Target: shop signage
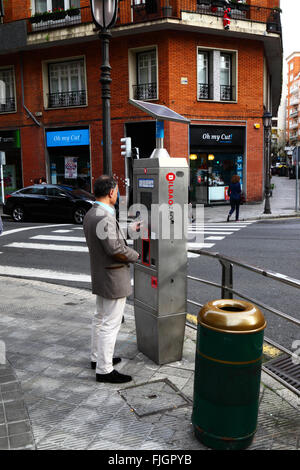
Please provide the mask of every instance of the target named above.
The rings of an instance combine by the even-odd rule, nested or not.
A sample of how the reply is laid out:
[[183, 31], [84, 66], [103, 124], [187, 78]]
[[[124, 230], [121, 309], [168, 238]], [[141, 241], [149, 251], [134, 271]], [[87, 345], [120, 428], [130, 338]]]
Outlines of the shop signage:
[[50, 131], [46, 133], [47, 147], [75, 146], [82, 145], [89, 145], [89, 129], [75, 129], [77, 130], [57, 131]]
[[222, 147], [234, 145], [235, 146], [243, 146], [244, 142], [244, 128], [239, 127], [219, 126], [191, 126], [191, 146], [218, 146]]
[[14, 131], [1, 131], [0, 134], [0, 150], [4, 151], [7, 150], [18, 148], [20, 148], [20, 133], [19, 129]]
[[65, 178], [68, 179], [76, 179], [77, 177], [77, 157], [65, 157]]

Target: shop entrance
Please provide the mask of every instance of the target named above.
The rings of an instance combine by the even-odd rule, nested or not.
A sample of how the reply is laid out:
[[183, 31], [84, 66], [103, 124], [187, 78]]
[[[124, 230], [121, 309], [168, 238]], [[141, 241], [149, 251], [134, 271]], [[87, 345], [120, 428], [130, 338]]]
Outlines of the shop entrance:
[[190, 174], [190, 202], [197, 204], [203, 204], [207, 205], [212, 204], [223, 203], [229, 200], [227, 191], [233, 175], [236, 174], [240, 176], [241, 187], [243, 186], [245, 165], [244, 158], [244, 129], [239, 127], [203, 126], [191, 126], [191, 133]]
[[49, 131], [46, 133], [47, 139], [47, 145], [49, 161], [50, 181], [53, 184], [62, 184], [82, 189], [91, 193], [90, 151], [89, 144], [89, 129], [64, 129], [62, 130]]

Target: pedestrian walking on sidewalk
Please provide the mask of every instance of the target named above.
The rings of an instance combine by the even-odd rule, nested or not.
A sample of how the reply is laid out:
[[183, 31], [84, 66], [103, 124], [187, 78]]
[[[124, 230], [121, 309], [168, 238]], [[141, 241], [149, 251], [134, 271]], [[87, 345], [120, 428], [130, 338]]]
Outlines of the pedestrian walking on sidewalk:
[[230, 198], [230, 202], [231, 208], [227, 218], [227, 222], [229, 222], [231, 216], [234, 212], [235, 210], [236, 221], [240, 220], [239, 219], [239, 210], [241, 199], [241, 193], [240, 176], [236, 175], [233, 175], [229, 187], [228, 191], [228, 195]]
[[112, 176], [103, 175], [96, 180], [94, 187], [95, 203], [85, 216], [83, 226], [90, 257], [92, 291], [96, 296], [96, 308], [92, 323], [91, 356], [91, 367], [96, 370], [96, 382], [121, 383], [132, 381], [132, 376], [121, 374], [112, 367], [121, 361], [121, 358], [113, 358], [116, 339], [121, 323], [127, 297], [132, 292], [129, 263], [134, 263], [139, 258], [139, 254], [128, 246], [117, 221], [114, 207], [117, 200], [118, 188], [116, 180]]

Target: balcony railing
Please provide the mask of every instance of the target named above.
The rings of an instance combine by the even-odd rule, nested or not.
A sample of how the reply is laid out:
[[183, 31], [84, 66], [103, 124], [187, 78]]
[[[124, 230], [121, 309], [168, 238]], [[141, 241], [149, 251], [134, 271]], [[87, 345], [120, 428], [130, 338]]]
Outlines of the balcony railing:
[[[142, 0], [138, 3], [131, 4], [131, 0], [121, 0], [119, 3], [116, 27], [161, 19], [171, 18], [181, 20], [183, 12], [199, 14], [199, 26], [201, 26], [201, 15], [208, 15], [223, 18], [224, 10], [224, 6], [229, 4], [222, 0]], [[264, 23], [267, 31], [281, 34], [281, 19], [279, 9], [268, 8], [244, 4], [230, 3], [232, 19], [251, 22]], [[92, 23], [92, 19], [90, 7], [88, 6], [76, 9], [76, 12], [69, 13], [62, 17], [56, 17], [48, 13], [41, 18], [32, 17], [27, 19], [28, 27], [28, 32], [36, 32], [49, 29], [58, 28], [64, 28], [82, 23]], [[5, 23], [11, 21], [5, 17], [4, 18]]]
[[211, 85], [207, 84], [200, 83], [199, 85], [198, 83], [198, 99], [203, 100], [207, 100], [212, 99], [211, 94]]
[[134, 99], [139, 100], [146, 100], [157, 99], [157, 83], [155, 82], [153, 83], [141, 84], [137, 85], [133, 85], [133, 89]]
[[86, 90], [81, 90], [79, 91], [74, 91], [64, 92], [52, 93], [48, 94], [48, 108], [73, 107], [74, 106], [83, 106], [87, 104], [86, 95]]
[[223, 101], [232, 101], [233, 99], [233, 86], [225, 85], [221, 85], [220, 88], [220, 100]]
[[10, 98], [6, 98], [5, 103], [0, 104], [0, 113], [4, 113], [17, 111], [16, 110], [16, 102], [15, 97], [8, 97]]

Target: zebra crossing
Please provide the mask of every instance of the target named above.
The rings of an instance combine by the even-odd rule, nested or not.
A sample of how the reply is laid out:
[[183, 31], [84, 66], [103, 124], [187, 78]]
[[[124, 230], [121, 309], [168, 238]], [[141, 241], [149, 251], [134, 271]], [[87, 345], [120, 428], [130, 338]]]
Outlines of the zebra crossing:
[[[29, 237], [29, 241], [23, 242], [10, 242], [2, 247], [25, 249], [31, 249], [55, 251], [88, 252], [82, 227], [71, 227], [67, 229], [62, 229], [52, 230], [51, 234], [44, 235], [40, 234]], [[220, 224], [221, 223], [189, 224], [188, 231], [188, 249], [198, 249], [203, 248], [208, 249], [214, 247], [216, 242], [224, 240], [226, 236], [229, 236], [247, 227], [253, 223], [252, 221], [249, 222], [243, 222]], [[129, 245], [133, 245], [133, 240], [128, 239], [127, 242]], [[62, 244], [62, 242], [67, 242], [67, 244]], [[76, 243], [71, 245], [70, 243]]]
[[[83, 253], [88, 254], [88, 250], [82, 227], [70, 225], [66, 226], [48, 226], [50, 229], [47, 234], [29, 234], [27, 238], [20, 241], [10, 240], [2, 245], [2, 250], [9, 249], [15, 249], [36, 252], [42, 253], [43, 251], [54, 252], [63, 252], [75, 254]], [[194, 223], [188, 225], [188, 249], [208, 249], [213, 248], [215, 244], [249, 226], [255, 222], [251, 221], [250, 222], [224, 223], [206, 223], [202, 224]], [[64, 272], [49, 269], [20, 266], [10, 266], [0, 265], [0, 274], [16, 276], [52, 279], [82, 282], [90, 282], [90, 277], [89, 273]], [[200, 255], [188, 252], [188, 258], [198, 258]], [[133, 245], [133, 240], [127, 240], [129, 245]], [[1, 256], [3, 255], [1, 250]]]

